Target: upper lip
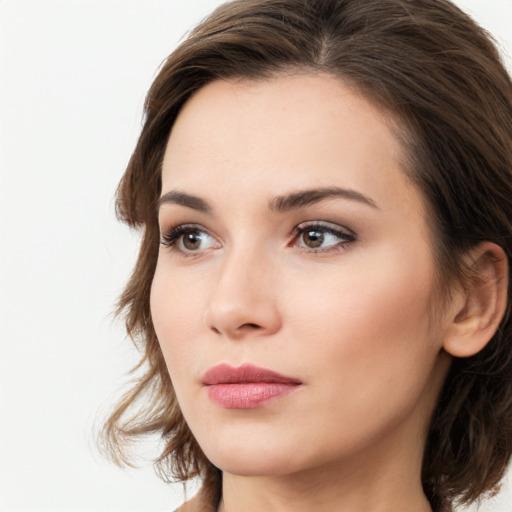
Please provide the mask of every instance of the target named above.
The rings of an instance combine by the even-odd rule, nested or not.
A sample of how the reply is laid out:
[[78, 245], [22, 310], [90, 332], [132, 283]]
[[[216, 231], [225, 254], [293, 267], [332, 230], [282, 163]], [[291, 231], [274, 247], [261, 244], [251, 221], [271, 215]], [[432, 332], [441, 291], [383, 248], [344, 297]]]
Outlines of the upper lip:
[[209, 369], [203, 376], [201, 381], [203, 385], [207, 385], [243, 383], [273, 383], [302, 384], [300, 380], [280, 374], [271, 370], [259, 367], [249, 364], [244, 364], [238, 367], [234, 367], [227, 364], [219, 364]]

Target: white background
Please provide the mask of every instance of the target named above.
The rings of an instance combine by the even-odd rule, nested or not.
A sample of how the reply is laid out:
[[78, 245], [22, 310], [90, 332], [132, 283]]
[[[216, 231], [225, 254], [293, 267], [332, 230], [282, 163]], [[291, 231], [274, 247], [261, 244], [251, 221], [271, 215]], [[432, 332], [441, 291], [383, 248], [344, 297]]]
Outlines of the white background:
[[[0, 5], [0, 170], [0, 497], [0, 511], [170, 511], [183, 500], [182, 487], [162, 484], [147, 463], [144, 469], [124, 471], [108, 464], [96, 454], [92, 434], [94, 425], [128, 380], [123, 376], [137, 357], [120, 324], [112, 322], [111, 311], [131, 268], [137, 252], [137, 236], [114, 220], [113, 195], [140, 130], [143, 99], [158, 67], [189, 28], [219, 4], [219, 0], [45, 1], [1, 0]], [[512, 55], [512, 0], [458, 0], [459, 4], [495, 35], [508, 53]], [[512, 512], [512, 491], [509, 485], [495, 501], [480, 508], [482, 512]]]

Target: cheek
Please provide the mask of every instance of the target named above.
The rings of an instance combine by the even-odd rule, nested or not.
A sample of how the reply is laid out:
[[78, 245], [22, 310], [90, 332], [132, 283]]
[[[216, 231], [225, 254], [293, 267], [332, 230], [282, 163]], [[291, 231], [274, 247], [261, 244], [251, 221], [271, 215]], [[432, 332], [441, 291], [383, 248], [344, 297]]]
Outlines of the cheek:
[[151, 289], [150, 306], [153, 324], [170, 374], [173, 382], [178, 380], [180, 368], [192, 368], [198, 361], [198, 354], [193, 355], [192, 350], [201, 334], [203, 322], [198, 306], [202, 298], [194, 287], [184, 280], [183, 273], [169, 271], [164, 266], [159, 264], [156, 270]]
[[388, 259], [385, 253], [371, 264], [362, 260], [356, 265], [351, 265], [330, 274], [329, 278], [312, 280], [299, 286], [290, 283], [283, 285], [290, 303], [296, 307], [287, 310], [287, 314], [295, 318], [288, 323], [294, 331], [291, 337], [302, 340], [304, 352], [311, 351], [307, 358], [309, 368], [314, 364], [320, 366], [333, 361], [335, 365], [342, 365], [345, 372], [361, 378], [361, 375], [380, 375], [385, 381], [391, 372], [397, 371], [401, 375], [422, 365], [426, 357], [434, 358], [440, 348], [436, 342], [436, 333], [431, 330], [430, 315], [434, 276], [431, 262], [422, 255], [411, 254], [398, 260], [395, 253]]
[[[322, 292], [315, 286], [288, 287], [287, 300], [295, 304], [295, 308], [287, 310], [289, 331], [286, 337], [290, 342], [289, 353], [306, 379], [315, 398], [314, 407], [318, 417], [317, 428], [333, 441], [333, 446], [357, 445], [361, 439], [375, 434], [403, 419], [420, 404], [426, 408], [430, 407], [430, 389], [441, 345], [430, 323], [430, 305], [433, 281], [428, 261], [419, 273], [417, 265], [406, 265], [402, 262], [392, 262], [369, 271], [333, 273], [330, 279], [323, 281]], [[306, 415], [297, 421], [312, 422], [311, 416]]]

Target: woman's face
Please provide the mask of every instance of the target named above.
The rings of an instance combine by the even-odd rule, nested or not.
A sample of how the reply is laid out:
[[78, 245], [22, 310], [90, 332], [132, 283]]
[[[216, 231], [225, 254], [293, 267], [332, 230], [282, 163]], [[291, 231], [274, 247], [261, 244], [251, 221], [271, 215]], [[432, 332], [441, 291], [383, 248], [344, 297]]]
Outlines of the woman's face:
[[217, 81], [201, 89], [182, 109], [170, 136], [162, 168], [162, 194], [159, 216], [162, 239], [151, 295], [151, 308], [154, 325], [184, 417], [207, 457], [222, 470], [241, 475], [283, 475], [320, 467], [399, 458], [421, 453], [426, 427], [449, 363], [442, 351], [446, 317], [430, 315], [435, 294], [434, 237], [421, 194], [404, 174], [402, 149], [380, 111], [333, 77], [302, 75], [278, 77], [260, 82]]

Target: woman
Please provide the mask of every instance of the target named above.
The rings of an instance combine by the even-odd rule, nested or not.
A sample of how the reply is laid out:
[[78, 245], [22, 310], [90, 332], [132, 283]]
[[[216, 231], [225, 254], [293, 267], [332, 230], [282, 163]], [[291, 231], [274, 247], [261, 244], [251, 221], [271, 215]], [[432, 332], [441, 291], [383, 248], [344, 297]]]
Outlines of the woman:
[[144, 375], [111, 416], [104, 432], [111, 451], [120, 462], [129, 462], [121, 445], [141, 434], [159, 433], [166, 444], [156, 464], [164, 478], [185, 481], [199, 474], [204, 484], [200, 495], [179, 510], [266, 511], [448, 511], [456, 502], [469, 503], [497, 488], [512, 452], [512, 356], [508, 267], [512, 252], [512, 85], [495, 48], [481, 28], [446, 0], [243, 0], [226, 4], [205, 20], [167, 60], [148, 93], [143, 131], [118, 190], [118, 213], [125, 222], [144, 228], [140, 256], [118, 307], [127, 314], [127, 329], [142, 348]]

